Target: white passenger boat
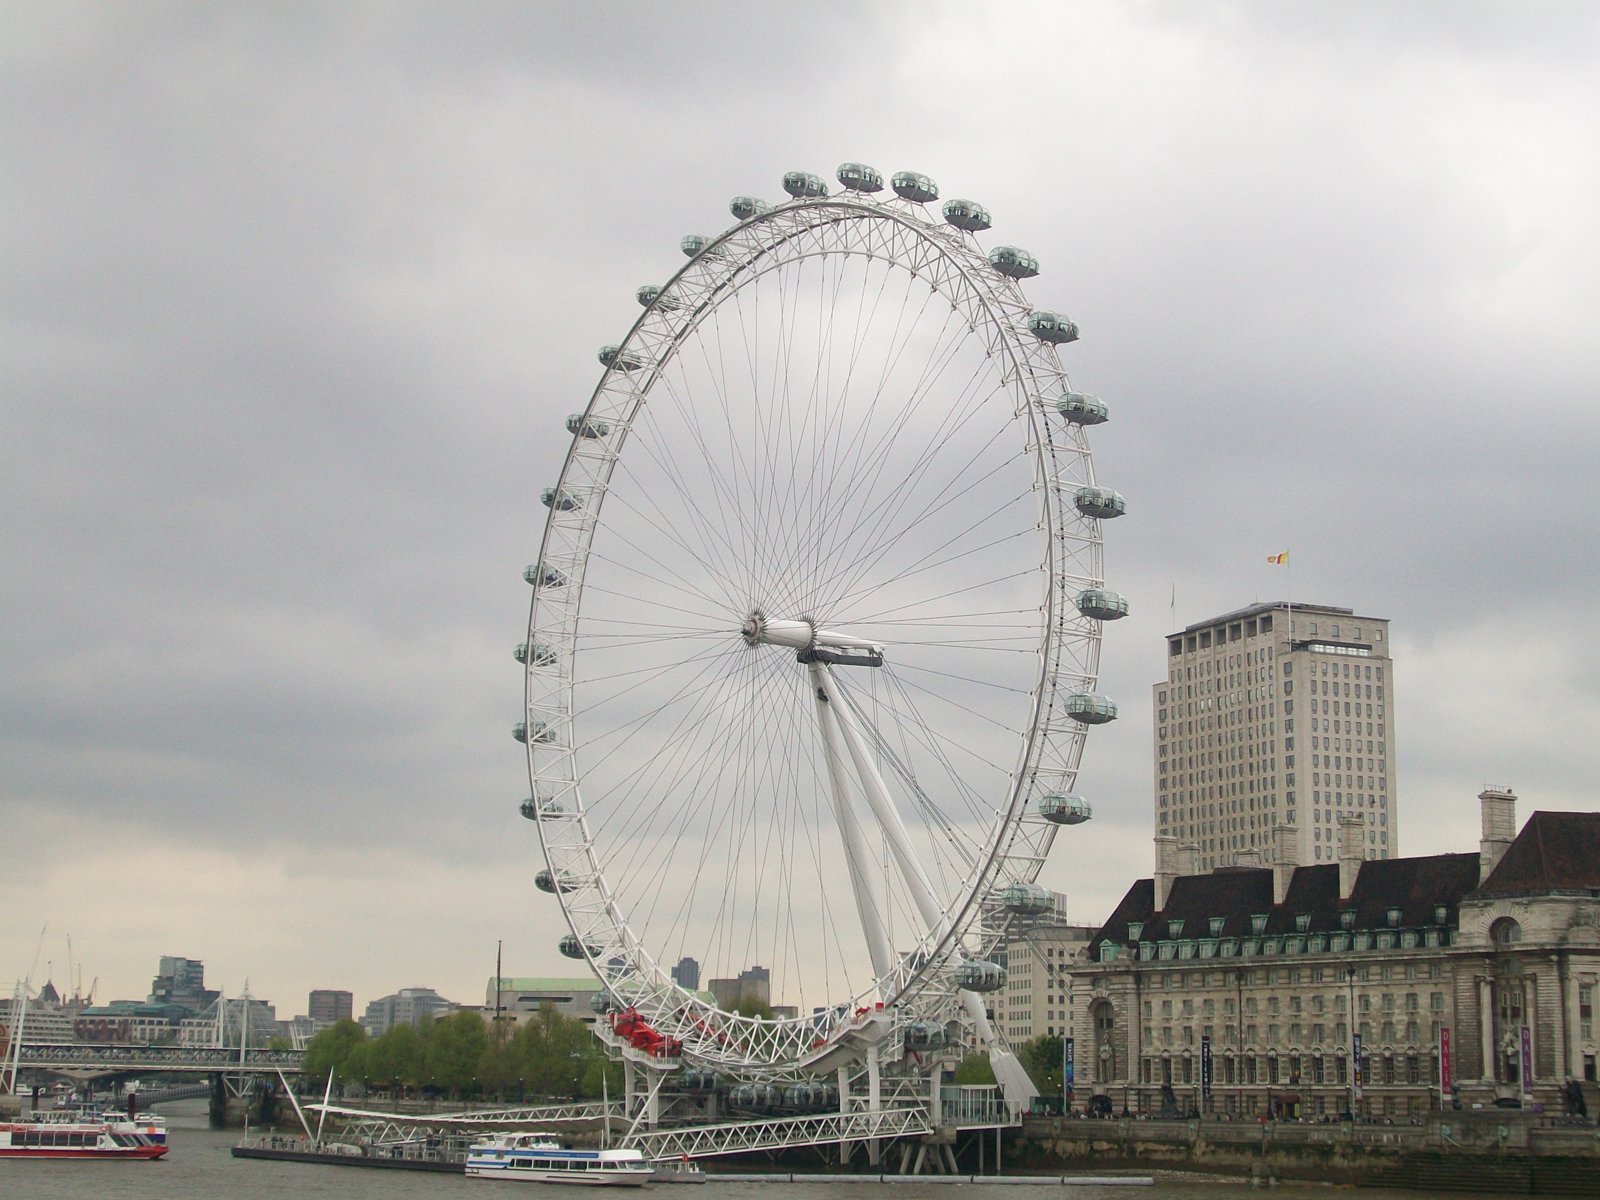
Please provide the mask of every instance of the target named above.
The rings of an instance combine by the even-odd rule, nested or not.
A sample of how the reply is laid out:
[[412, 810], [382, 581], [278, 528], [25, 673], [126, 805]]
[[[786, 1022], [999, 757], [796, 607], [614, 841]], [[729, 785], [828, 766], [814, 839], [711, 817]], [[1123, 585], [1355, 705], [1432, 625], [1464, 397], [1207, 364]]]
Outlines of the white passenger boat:
[[489, 1134], [471, 1146], [466, 1162], [465, 1174], [470, 1178], [596, 1186], [641, 1186], [650, 1181], [654, 1169], [637, 1149], [578, 1150], [565, 1148], [549, 1133], [511, 1133]]
[[0, 1123], [0, 1158], [63, 1159], [158, 1159], [167, 1153], [167, 1145], [156, 1143], [124, 1121], [111, 1121], [80, 1118], [70, 1114], [43, 1113], [28, 1119]]

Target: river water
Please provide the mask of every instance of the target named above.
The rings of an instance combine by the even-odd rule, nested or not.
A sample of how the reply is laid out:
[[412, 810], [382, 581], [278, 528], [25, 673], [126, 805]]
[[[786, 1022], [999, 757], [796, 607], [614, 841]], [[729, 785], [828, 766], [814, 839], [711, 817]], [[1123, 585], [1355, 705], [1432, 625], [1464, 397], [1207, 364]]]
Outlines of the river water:
[[[448, 1200], [465, 1195], [483, 1200], [506, 1200], [523, 1195], [544, 1200], [568, 1194], [553, 1186], [493, 1184], [451, 1175], [237, 1159], [229, 1151], [241, 1138], [239, 1131], [213, 1131], [207, 1127], [204, 1100], [165, 1105], [171, 1150], [164, 1159], [153, 1162], [77, 1161], [32, 1162], [0, 1160], [0, 1200], [200, 1200]], [[659, 1200], [957, 1200], [1069, 1200], [1223, 1200], [1266, 1193], [1243, 1183], [1163, 1177], [1152, 1187], [1077, 1185], [1019, 1185], [744, 1183], [710, 1181], [702, 1187], [657, 1186], [647, 1190]], [[1425, 1200], [1422, 1192], [1341, 1188], [1353, 1200]], [[1277, 1195], [1328, 1196], [1335, 1190], [1325, 1185], [1289, 1183], [1272, 1190]]]

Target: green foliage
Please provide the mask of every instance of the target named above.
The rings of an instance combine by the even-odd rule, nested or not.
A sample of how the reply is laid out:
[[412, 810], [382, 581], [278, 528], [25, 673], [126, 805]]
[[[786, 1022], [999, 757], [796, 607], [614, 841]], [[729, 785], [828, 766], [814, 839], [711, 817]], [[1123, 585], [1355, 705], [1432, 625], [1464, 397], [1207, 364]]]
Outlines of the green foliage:
[[1043, 1036], [1021, 1044], [1016, 1051], [1019, 1060], [1042, 1095], [1061, 1096], [1063, 1077], [1063, 1038], [1059, 1036]]
[[508, 1018], [491, 1026], [477, 1012], [460, 1011], [416, 1026], [397, 1025], [378, 1038], [368, 1039], [359, 1024], [345, 1019], [314, 1037], [307, 1045], [303, 1069], [307, 1090], [323, 1088], [332, 1070], [338, 1088], [363, 1085], [399, 1094], [411, 1089], [423, 1089], [457, 1098], [470, 1095], [500, 1098], [599, 1098], [607, 1087], [620, 1096], [623, 1076], [619, 1064], [612, 1063], [583, 1022], [561, 1014], [548, 1003], [534, 1017], [518, 1027]]
[[743, 1016], [765, 1020], [773, 1020], [775, 1015], [770, 1005], [754, 997], [744, 997], [736, 1004], [734, 1011]]
[[489, 1042], [488, 1030], [477, 1012], [460, 1011], [433, 1022], [422, 1034], [424, 1045], [424, 1081], [430, 1087], [447, 1092], [454, 1098], [479, 1089], [478, 1070]]
[[365, 1031], [354, 1020], [344, 1019], [315, 1035], [307, 1044], [303, 1061], [303, 1077], [307, 1083], [320, 1089], [325, 1085], [330, 1071], [335, 1072], [337, 1078], [345, 1081], [364, 1078], [364, 1072], [352, 1071], [352, 1059], [356, 1051], [363, 1048], [366, 1038]]
[[971, 1085], [992, 1084], [996, 1082], [987, 1054], [983, 1053], [976, 1053], [964, 1057], [957, 1066], [954, 1073], [954, 1083], [958, 1085]]

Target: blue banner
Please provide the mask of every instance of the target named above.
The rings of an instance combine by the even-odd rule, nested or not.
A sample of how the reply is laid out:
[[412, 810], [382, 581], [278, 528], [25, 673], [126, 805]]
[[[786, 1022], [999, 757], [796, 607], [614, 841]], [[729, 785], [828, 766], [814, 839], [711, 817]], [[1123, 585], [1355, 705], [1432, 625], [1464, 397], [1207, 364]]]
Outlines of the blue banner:
[[1063, 1073], [1064, 1089], [1069, 1095], [1073, 1090], [1075, 1082], [1075, 1037], [1068, 1036], [1063, 1039]]

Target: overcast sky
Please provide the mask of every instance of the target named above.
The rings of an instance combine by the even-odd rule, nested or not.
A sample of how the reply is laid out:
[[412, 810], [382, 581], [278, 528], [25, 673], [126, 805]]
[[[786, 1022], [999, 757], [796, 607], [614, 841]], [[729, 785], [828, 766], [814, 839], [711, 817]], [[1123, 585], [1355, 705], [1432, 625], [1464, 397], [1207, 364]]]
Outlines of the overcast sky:
[[1043, 263], [1028, 295], [1083, 326], [1067, 359], [1074, 383], [1113, 405], [1094, 443], [1098, 478], [1127, 495], [1130, 515], [1107, 527], [1106, 576], [1135, 609], [1107, 633], [1102, 682], [1123, 716], [1091, 737], [1079, 786], [1097, 818], [1063, 839], [1043, 878], [1093, 922], [1152, 864], [1151, 684], [1164, 672], [1164, 633], [1259, 599], [1343, 605], [1393, 621], [1400, 847], [1405, 855], [1476, 849], [1478, 790], [1506, 783], [1533, 809], [1600, 809], [1600, 568], [1600, 140], [1600, 8], [1584, 3], [170, 4], [2, 3], [0, 31], [0, 539], [0, 978], [67, 979], [67, 941], [99, 1000], [144, 995], [160, 954], [203, 958], [211, 986], [252, 990], [292, 1016], [313, 986], [353, 989], [357, 1004], [410, 984], [479, 1003], [502, 938], [507, 974], [568, 974], [555, 904], [532, 887], [537, 835], [515, 810], [528, 788], [516, 721], [522, 680], [509, 652], [527, 625], [522, 566], [533, 556], [566, 440], [561, 418], [585, 404], [600, 372], [593, 353], [635, 320], [634, 287], [677, 270], [681, 235], [723, 229], [733, 194], [780, 198], [784, 170], [832, 171], [844, 159], [924, 172], [995, 214], [990, 241], [1024, 245]]

